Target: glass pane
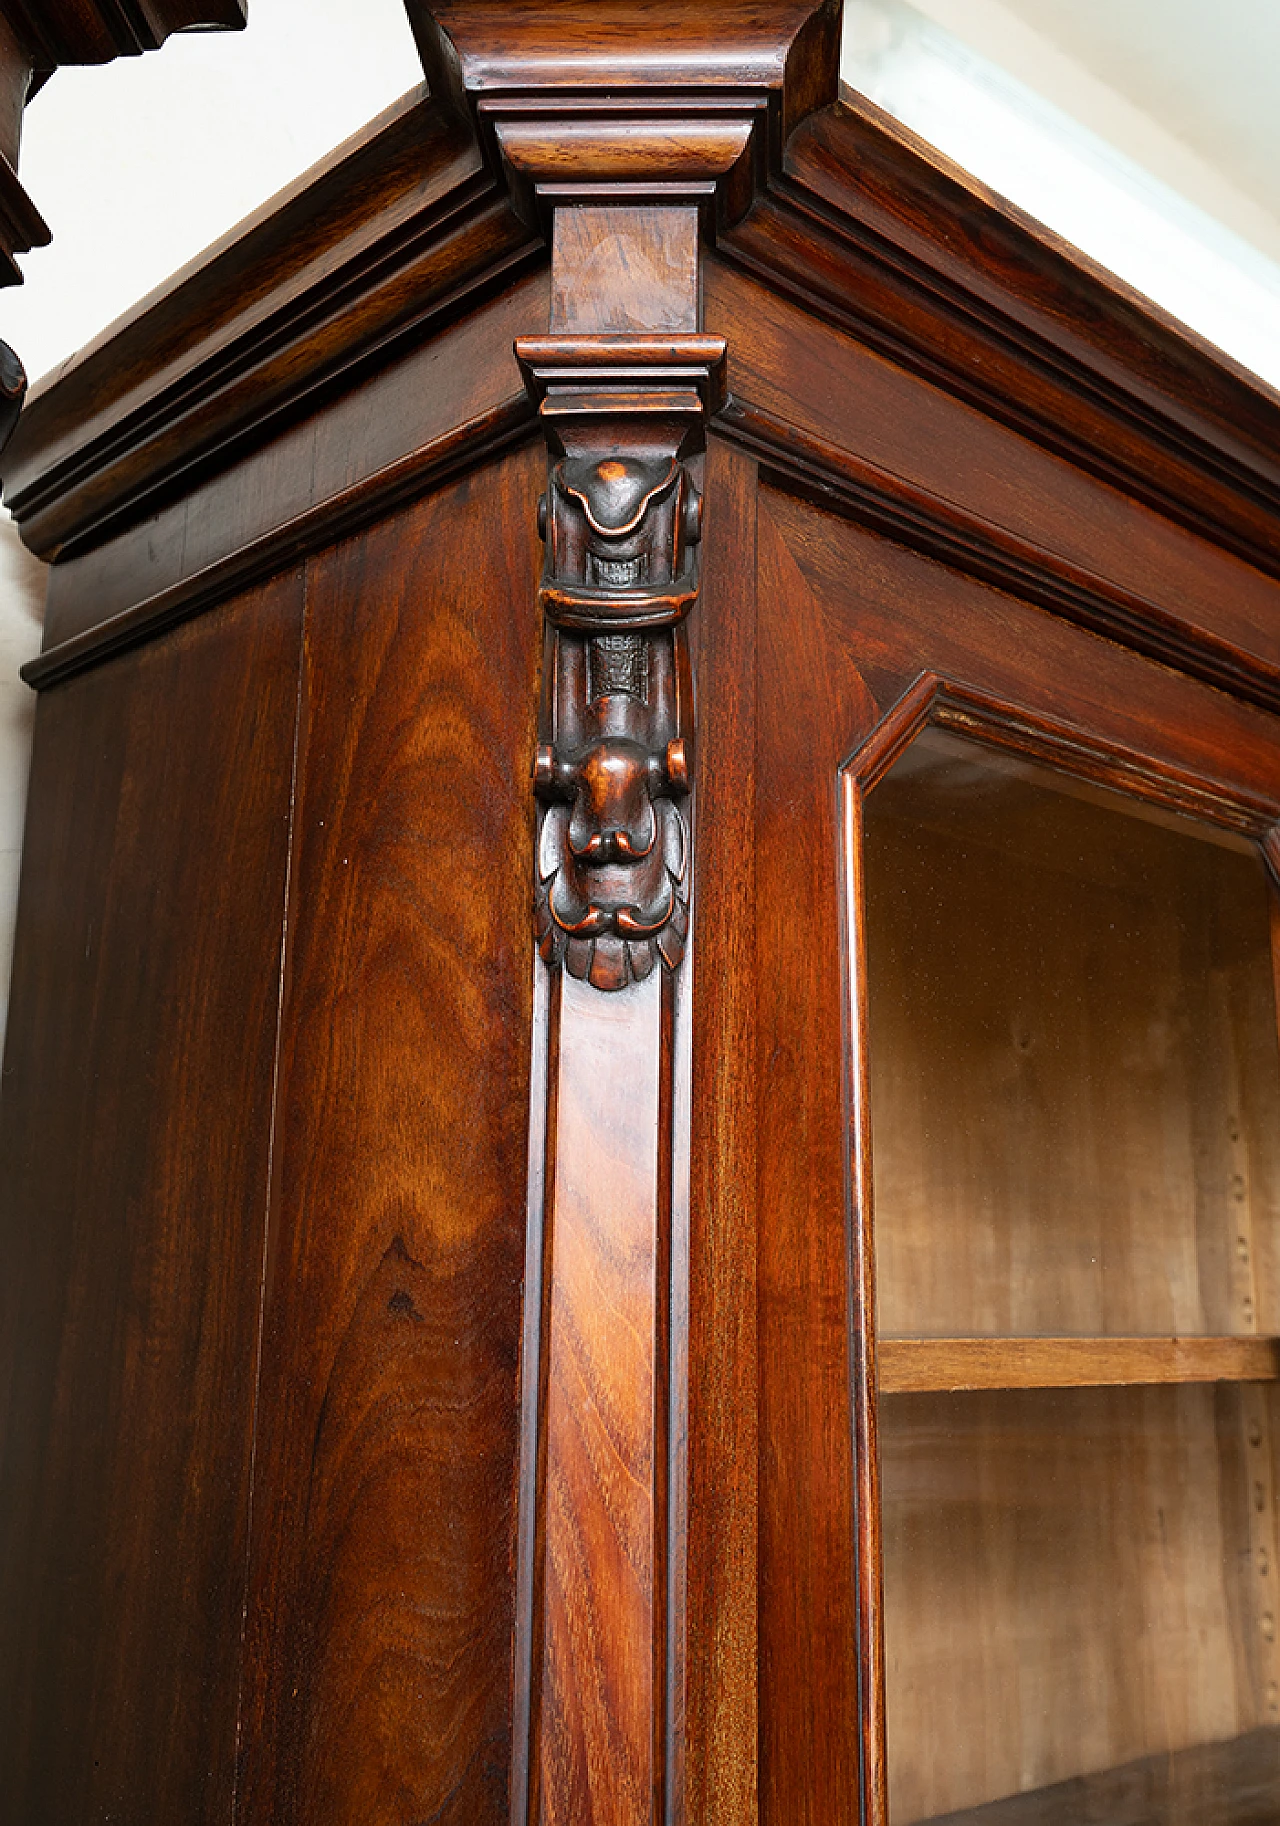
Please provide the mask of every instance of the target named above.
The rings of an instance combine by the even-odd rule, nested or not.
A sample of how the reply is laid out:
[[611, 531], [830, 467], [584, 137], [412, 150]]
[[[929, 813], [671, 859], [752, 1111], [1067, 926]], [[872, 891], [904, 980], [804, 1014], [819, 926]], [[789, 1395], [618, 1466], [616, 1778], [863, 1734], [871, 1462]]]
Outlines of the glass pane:
[[881, 1420], [890, 1826], [954, 1816], [991, 1826], [1178, 1826], [1280, 1820], [1280, 1686], [1273, 1448], [1280, 1303], [1280, 1095], [1269, 883], [1255, 849], [1243, 840], [932, 729], [915, 741], [866, 802], [865, 864]]

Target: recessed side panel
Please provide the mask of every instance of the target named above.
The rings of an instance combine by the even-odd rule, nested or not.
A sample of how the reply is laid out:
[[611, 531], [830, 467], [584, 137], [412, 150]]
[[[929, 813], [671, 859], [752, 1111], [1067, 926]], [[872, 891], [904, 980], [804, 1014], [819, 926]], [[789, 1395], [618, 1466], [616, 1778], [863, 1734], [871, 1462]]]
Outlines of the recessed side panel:
[[143, 650], [47, 693], [39, 705], [0, 1117], [0, 1818], [49, 1826], [113, 1819], [225, 1826], [232, 1806], [246, 1539], [303, 587], [297, 570]]
[[482, 469], [309, 563], [304, 697], [255, 1509], [240, 1819], [255, 1826], [348, 1826], [357, 1820], [487, 1826], [508, 1819], [521, 1298], [526, 1191], [530, 1008], [529, 772], [540, 638], [533, 601], [539, 553], [534, 510], [546, 462], [531, 450]]

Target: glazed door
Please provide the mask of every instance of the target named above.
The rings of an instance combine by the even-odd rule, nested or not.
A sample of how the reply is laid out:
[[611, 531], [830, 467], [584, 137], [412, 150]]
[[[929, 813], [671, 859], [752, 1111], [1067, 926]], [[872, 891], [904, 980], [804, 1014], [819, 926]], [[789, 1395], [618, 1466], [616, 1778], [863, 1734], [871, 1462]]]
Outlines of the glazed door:
[[[723, 564], [711, 563], [700, 640], [702, 769], [697, 982], [725, 973], [750, 899], [753, 995], [723, 996], [701, 1063], [726, 1071], [732, 1045], [750, 1045], [753, 1149], [733, 1151], [724, 1101], [695, 1103], [695, 1250], [754, 1303], [759, 1438], [735, 1447], [758, 1467], [755, 1556], [758, 1691], [691, 1689], [707, 1714], [756, 1711], [762, 1820], [1152, 1826], [1273, 1818], [1280, 1806], [1280, 1670], [1273, 1453], [1280, 1325], [1280, 1075], [1273, 954], [1280, 725], [1269, 713], [909, 549], [723, 445], [713, 455]], [[702, 1355], [718, 1322], [695, 1305], [691, 1411], [727, 1454], [739, 1413]], [[698, 1490], [697, 1436], [691, 1461], [694, 1564], [713, 1564], [718, 1493]]]

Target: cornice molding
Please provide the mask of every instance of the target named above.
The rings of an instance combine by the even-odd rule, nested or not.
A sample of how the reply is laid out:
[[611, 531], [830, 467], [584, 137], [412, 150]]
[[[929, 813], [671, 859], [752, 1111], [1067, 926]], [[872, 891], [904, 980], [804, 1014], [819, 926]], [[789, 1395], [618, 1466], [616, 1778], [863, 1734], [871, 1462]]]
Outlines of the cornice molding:
[[717, 434], [758, 458], [763, 480], [867, 526], [907, 548], [938, 560], [952, 569], [986, 582], [1274, 712], [1280, 711], [1280, 669], [1205, 629], [1194, 627], [1151, 598], [1130, 591], [932, 491], [861, 458], [749, 402], [731, 397], [711, 427]]
[[341, 538], [349, 535], [421, 495], [534, 438], [537, 418], [526, 394], [520, 393], [480, 416], [427, 443], [386, 468], [318, 502], [230, 552], [81, 633], [48, 647], [20, 669], [23, 680], [38, 691], [56, 685], [211, 609]]
[[426, 339], [479, 299], [546, 256], [540, 242], [511, 210], [468, 131], [450, 109], [420, 89], [411, 93], [35, 389], [4, 462], [5, 495], [29, 547], [48, 560], [93, 546], [264, 438], [331, 389], [389, 358], [410, 339]]
[[710, 0], [678, 10], [649, 0], [616, 0], [606, 8], [582, 0], [440, 0], [429, 8], [407, 1], [432, 88], [471, 108], [479, 133], [527, 216], [543, 221], [557, 202], [698, 202], [709, 227], [740, 217], [780, 165], [782, 148], [799, 121], [837, 96], [840, 0], [786, 0], [763, 9], [753, 0]]
[[0, 11], [22, 42], [29, 47], [34, 70], [46, 74], [59, 66], [106, 63], [122, 55], [135, 55], [160, 48], [171, 34], [190, 30], [243, 29], [247, 21], [247, 0], [3, 0]]
[[31, 400], [5, 462], [5, 490], [27, 543], [44, 558], [85, 551], [227, 463], [321, 399], [548, 256], [548, 217], [556, 200], [696, 202], [722, 256], [890, 358], [1269, 573], [1280, 576], [1280, 398], [963, 174], [871, 105], [852, 98], [813, 110], [834, 82], [836, 6], [800, 0], [772, 9], [737, 0], [677, 13], [646, 0], [444, 1], [413, 16], [433, 90], [413, 93], [45, 382]]
[[805, 122], [788, 143], [784, 173], [748, 217], [717, 238], [721, 255], [886, 356], [1271, 574], [1280, 576], [1280, 398], [1266, 384], [960, 170], [872, 104], [846, 91], [842, 102]]

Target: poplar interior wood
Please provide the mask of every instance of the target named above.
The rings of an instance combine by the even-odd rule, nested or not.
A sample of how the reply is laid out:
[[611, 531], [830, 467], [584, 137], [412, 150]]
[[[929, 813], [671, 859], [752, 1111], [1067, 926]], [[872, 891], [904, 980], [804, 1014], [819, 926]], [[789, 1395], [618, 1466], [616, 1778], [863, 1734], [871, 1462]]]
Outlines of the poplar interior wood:
[[1004, 1388], [1034, 1388], [1199, 1382], [1267, 1382], [1280, 1378], [1280, 1340], [1268, 1337], [1203, 1337], [1177, 1338], [1034, 1338], [881, 1339], [878, 1348], [880, 1394]]
[[[1273, 1416], [1280, 1352], [1275, 1334], [1280, 1094], [1268, 879], [1246, 839], [959, 736], [926, 730], [867, 798], [865, 840], [876, 1242], [882, 1339], [878, 1347], [883, 1493], [889, 1826], [942, 1817], [984, 1820], [1262, 1818], [1231, 1811], [1232, 1758], [1203, 1752], [1276, 1725]], [[1180, 1756], [1201, 1771], [1189, 1788], [1169, 1771]], [[1267, 1806], [1280, 1806], [1280, 1765], [1273, 1765]], [[1125, 1814], [1135, 1790], [1149, 1811]]]

